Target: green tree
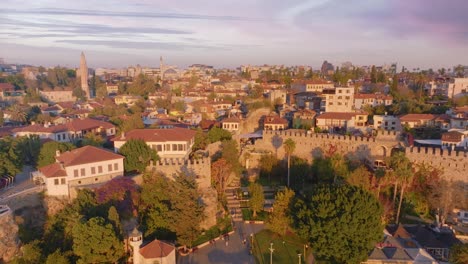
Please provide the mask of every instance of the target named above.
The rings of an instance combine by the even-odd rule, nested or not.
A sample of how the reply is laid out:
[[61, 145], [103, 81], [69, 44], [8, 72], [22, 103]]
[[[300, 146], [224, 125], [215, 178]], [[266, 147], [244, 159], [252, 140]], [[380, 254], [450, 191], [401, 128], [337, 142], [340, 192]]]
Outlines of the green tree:
[[288, 188], [290, 185], [290, 170], [291, 156], [294, 151], [296, 147], [296, 144], [294, 140], [290, 138], [289, 138], [284, 141], [283, 145], [285, 152], [288, 157], [288, 165], [287, 184]]
[[283, 191], [278, 192], [275, 197], [275, 201], [273, 205], [273, 211], [268, 218], [267, 227], [274, 232], [284, 236], [292, 224], [292, 220], [291, 211], [293, 199], [295, 194], [293, 190], [287, 188]]
[[264, 173], [268, 175], [269, 182], [271, 183], [271, 175], [273, 171], [273, 168], [278, 165], [278, 161], [274, 154], [268, 154], [266, 155], [262, 155], [260, 159], [260, 167], [262, 175]]
[[124, 162], [124, 167], [126, 172], [136, 171], [141, 173], [145, 171], [146, 167], [149, 165], [150, 161], [157, 161], [159, 158], [157, 154], [156, 150], [151, 149], [143, 140], [139, 139], [130, 139], [119, 149], [119, 153], [125, 157]]
[[218, 127], [212, 127], [208, 133], [208, 138], [210, 143], [212, 143], [225, 140], [229, 140], [232, 138], [232, 134], [228, 131]]
[[468, 244], [457, 244], [452, 247], [450, 253], [450, 257], [449, 259], [451, 263], [456, 264], [464, 264], [468, 263]]
[[101, 135], [93, 133], [88, 133], [83, 137], [82, 144], [84, 146], [89, 145], [98, 147], [102, 147], [105, 141]]
[[[137, 113], [130, 116], [125, 120], [120, 120], [117, 122], [116, 123], [119, 127], [121, 132], [127, 132], [134, 129], [140, 129], [144, 128], [144, 124], [142, 119], [139, 113]], [[115, 121], [115, 117], [112, 121], [114, 122]], [[121, 119], [119, 118], [118, 118], [116, 119]]]
[[15, 122], [18, 123], [25, 123], [27, 119], [27, 114], [25, 110], [21, 108], [18, 104], [14, 104], [8, 109], [10, 113], [10, 120]]
[[236, 141], [231, 139], [232, 140], [226, 140], [222, 141], [221, 148], [221, 157], [225, 159], [230, 166], [230, 171], [234, 173], [238, 176], [241, 173], [242, 167], [239, 161], [239, 152], [238, 145]]
[[362, 165], [361, 165], [349, 174], [349, 175], [346, 179], [346, 181], [350, 184], [354, 186], [360, 187], [365, 190], [370, 191], [372, 187], [371, 184], [371, 177], [370, 173], [366, 167]]
[[297, 202], [293, 212], [296, 229], [301, 236], [312, 244], [315, 257], [328, 263], [360, 263], [366, 260], [367, 255], [377, 242], [381, 240], [383, 229], [381, 222], [382, 208], [378, 200], [371, 194], [355, 186], [343, 185], [323, 185], [315, 188], [311, 196]]
[[260, 184], [256, 183], [251, 183], [249, 186], [249, 193], [250, 197], [249, 202], [249, 206], [253, 213], [253, 218], [256, 218], [258, 212], [264, 209], [264, 197], [263, 188]]
[[53, 141], [43, 144], [39, 152], [38, 167], [42, 167], [50, 164], [55, 163], [56, 151], [58, 150], [61, 152], [69, 151], [75, 148], [74, 144], [68, 143], [64, 143]]
[[48, 264], [68, 264], [70, 263], [69, 259], [58, 250], [53, 253], [49, 255], [48, 256], [45, 263]]
[[209, 142], [208, 137], [201, 129], [202, 128], [198, 128], [196, 131], [196, 132], [194, 140], [194, 144], [192, 148], [193, 152], [194, 151], [202, 149], [205, 149]]
[[73, 251], [75, 255], [79, 257], [78, 263], [115, 263], [125, 255], [124, 246], [115, 233], [112, 224], [106, 223], [102, 217], [95, 217], [86, 221], [82, 221], [73, 228]]
[[375, 65], [373, 65], [371, 69], [371, 83], [377, 83], [377, 75]]
[[0, 127], [3, 126], [5, 120], [4, 117], [4, 113], [0, 108]]
[[392, 173], [395, 175], [395, 181], [394, 200], [395, 198], [396, 192], [398, 188], [398, 184], [401, 186], [400, 191], [400, 195], [398, 207], [396, 217], [396, 221], [398, 224], [400, 215], [401, 207], [405, 192], [406, 188], [408, 188], [412, 181], [413, 174], [411, 161], [407, 158], [403, 152], [397, 152], [391, 155], [389, 164], [393, 171]]
[[111, 206], [108, 211], [108, 218], [109, 222], [113, 225], [117, 237], [122, 238], [123, 238], [123, 231], [119, 215], [115, 206]]

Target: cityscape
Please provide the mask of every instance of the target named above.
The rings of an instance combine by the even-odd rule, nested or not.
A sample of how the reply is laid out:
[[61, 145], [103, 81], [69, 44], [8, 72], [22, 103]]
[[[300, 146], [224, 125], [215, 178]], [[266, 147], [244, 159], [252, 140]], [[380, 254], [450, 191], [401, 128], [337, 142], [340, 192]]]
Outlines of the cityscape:
[[369, 264], [408, 263], [421, 264], [468, 264], [468, 41], [466, 33], [468, 3], [461, 1], [352, 1], [252, 1], [247, 3], [195, 1], [107, 1], [92, 9], [88, 3], [43, 0], [27, 6], [19, 0], [7, 0], [0, 8], [0, 237], [0, 263], [113, 263], [156, 264], [264, 263]]

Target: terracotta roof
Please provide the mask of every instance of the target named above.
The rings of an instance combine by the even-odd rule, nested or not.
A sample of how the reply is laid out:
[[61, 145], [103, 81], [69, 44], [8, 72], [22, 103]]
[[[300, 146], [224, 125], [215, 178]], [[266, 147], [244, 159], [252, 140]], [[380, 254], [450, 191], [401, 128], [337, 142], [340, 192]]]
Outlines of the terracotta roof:
[[141, 139], [147, 142], [157, 142], [180, 141], [187, 141], [192, 139], [195, 137], [196, 131], [188, 129], [181, 128], [177, 128], [159, 129], [135, 129], [130, 131], [126, 133], [124, 137], [122, 135], [112, 140], [115, 141], [126, 141], [130, 139]]
[[37, 133], [57, 133], [67, 131], [67, 127], [63, 124], [57, 125], [46, 126], [38, 124], [34, 124], [36, 125], [31, 125], [23, 127], [16, 128], [11, 131], [14, 133], [24, 132]]
[[276, 115], [270, 115], [265, 117], [264, 124], [288, 124], [288, 122], [287, 120]]
[[345, 120], [349, 120], [356, 116], [357, 115], [356, 113], [344, 112], [327, 112], [322, 114], [321, 114], [316, 118], [319, 119], [336, 119]]
[[12, 84], [8, 83], [0, 83], [0, 91], [7, 91], [14, 90], [14, 86]]
[[62, 168], [61, 164], [57, 163], [52, 163], [54, 164], [47, 165], [38, 169], [44, 176], [48, 178], [59, 177], [65, 177], [67, 176], [66, 171]]
[[172, 245], [159, 240], [153, 240], [153, 241], [140, 248], [139, 253], [146, 259], [150, 259], [166, 257], [172, 252], [175, 250], [175, 247]]
[[86, 146], [84, 147], [65, 152], [61, 154], [56, 159], [64, 164], [64, 166], [71, 166], [92, 163], [111, 160], [119, 159], [123, 159], [124, 157], [120, 155], [114, 153], [110, 151], [92, 146]]
[[398, 118], [402, 121], [415, 121], [428, 120], [432, 120], [436, 118], [436, 115], [430, 114], [408, 114], [401, 116]]
[[382, 94], [355, 94], [354, 97], [354, 99], [373, 99], [390, 100], [394, 98], [391, 96], [386, 95]]
[[240, 119], [236, 117], [230, 117], [225, 119], [224, 119], [220, 122], [225, 123], [240, 123]]

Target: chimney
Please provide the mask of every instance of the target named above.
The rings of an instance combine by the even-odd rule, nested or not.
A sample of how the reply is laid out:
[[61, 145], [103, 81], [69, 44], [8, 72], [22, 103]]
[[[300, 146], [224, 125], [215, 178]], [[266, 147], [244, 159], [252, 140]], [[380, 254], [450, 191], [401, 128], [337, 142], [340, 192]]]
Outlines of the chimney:
[[55, 157], [59, 157], [61, 153], [60, 150], [57, 149], [56, 152]]
[[122, 132], [121, 137], [123, 139], [125, 139], [125, 132]]

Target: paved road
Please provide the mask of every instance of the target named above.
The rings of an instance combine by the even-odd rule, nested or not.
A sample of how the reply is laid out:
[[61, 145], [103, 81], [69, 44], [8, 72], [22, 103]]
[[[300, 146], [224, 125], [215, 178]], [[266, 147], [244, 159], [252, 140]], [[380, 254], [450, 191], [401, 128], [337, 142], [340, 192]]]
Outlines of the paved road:
[[250, 243], [243, 244], [244, 239], [249, 242], [250, 234], [255, 234], [264, 228], [264, 224], [245, 224], [242, 220], [239, 202], [234, 197], [233, 189], [228, 189], [226, 192], [228, 203], [228, 209], [231, 214], [231, 218], [233, 221], [236, 232], [229, 236], [229, 240], [227, 242], [224, 240], [219, 240], [212, 244], [199, 249], [195, 252], [187, 256], [179, 256], [177, 263], [180, 264], [232, 264], [230, 263], [239, 264], [254, 264], [255, 262], [254, 257], [249, 252]]
[[29, 166], [24, 166], [22, 172], [16, 175], [15, 180], [12, 186], [8, 188], [0, 190], [0, 201], [10, 196], [23, 191], [36, 187], [30, 179], [30, 172], [35, 170], [33, 168]]

